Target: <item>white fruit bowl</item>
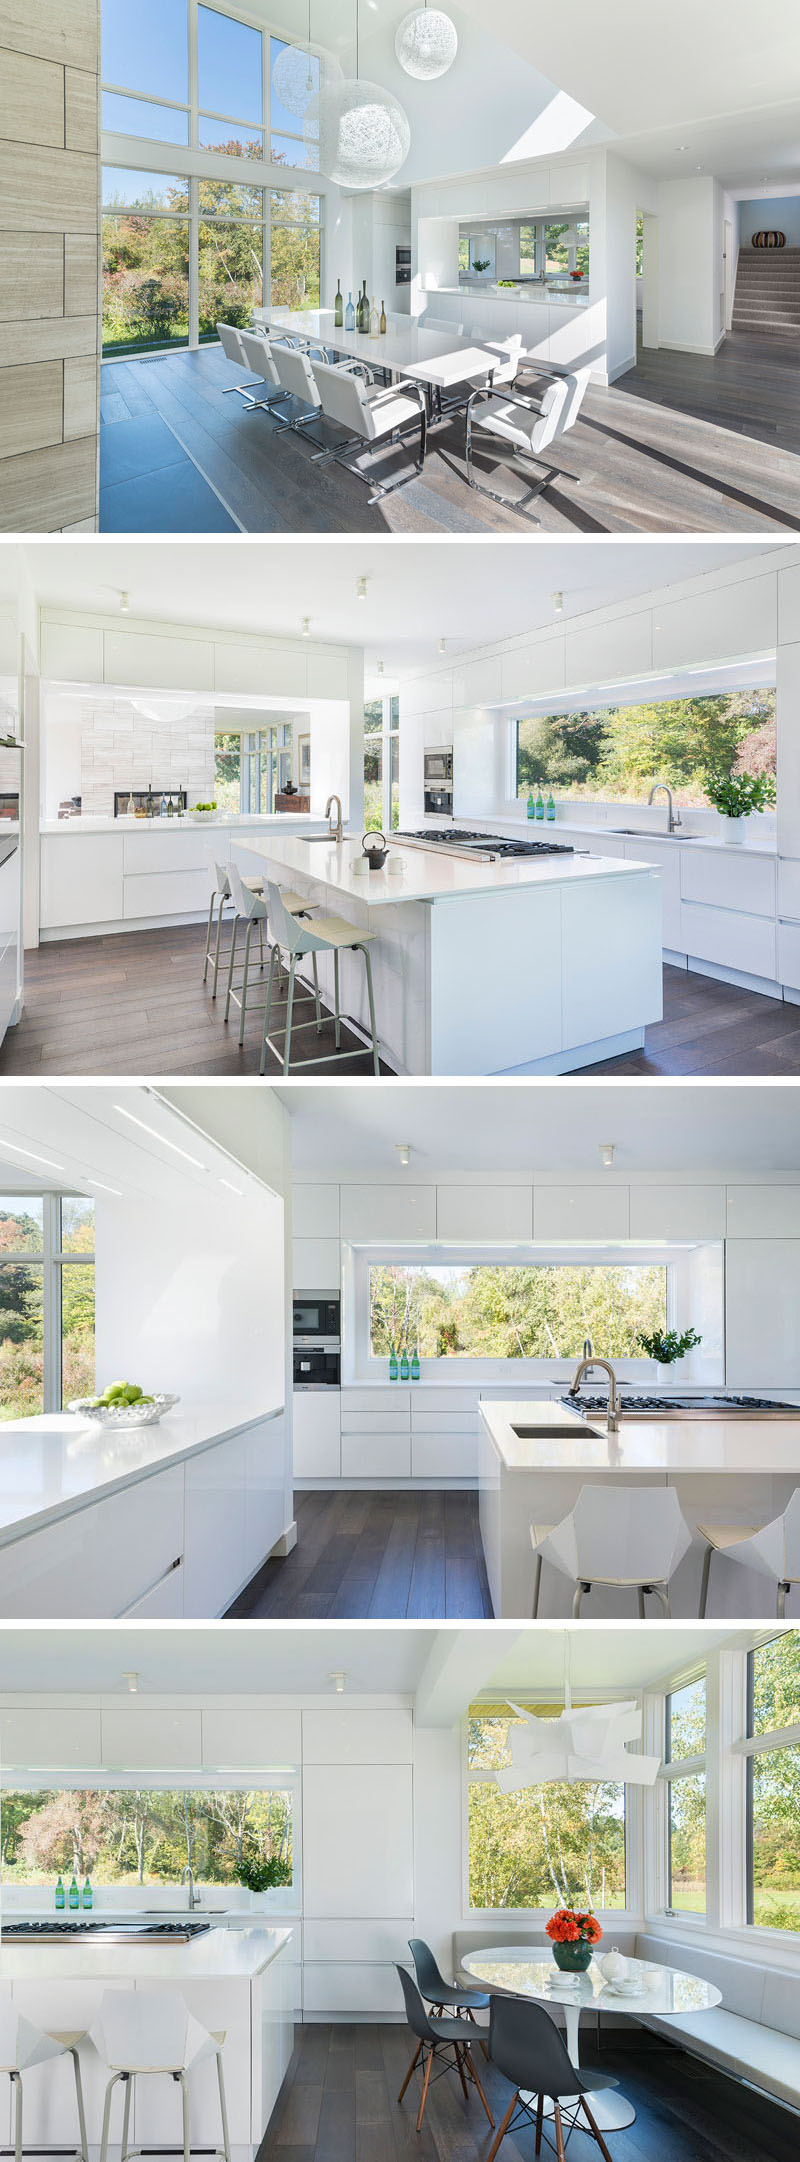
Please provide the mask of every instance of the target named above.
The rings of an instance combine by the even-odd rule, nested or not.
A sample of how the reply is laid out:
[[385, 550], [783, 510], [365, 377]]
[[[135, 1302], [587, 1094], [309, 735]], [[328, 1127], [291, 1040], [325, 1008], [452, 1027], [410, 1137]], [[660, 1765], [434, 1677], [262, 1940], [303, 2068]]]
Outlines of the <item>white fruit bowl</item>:
[[209, 824], [215, 821], [219, 816], [218, 810], [206, 810], [190, 809], [186, 815], [193, 822]]
[[156, 1423], [181, 1400], [176, 1395], [160, 1394], [154, 1396], [151, 1402], [121, 1406], [97, 1406], [92, 1399], [78, 1399], [70, 1401], [67, 1408], [71, 1412], [104, 1427], [117, 1429], [148, 1426]]

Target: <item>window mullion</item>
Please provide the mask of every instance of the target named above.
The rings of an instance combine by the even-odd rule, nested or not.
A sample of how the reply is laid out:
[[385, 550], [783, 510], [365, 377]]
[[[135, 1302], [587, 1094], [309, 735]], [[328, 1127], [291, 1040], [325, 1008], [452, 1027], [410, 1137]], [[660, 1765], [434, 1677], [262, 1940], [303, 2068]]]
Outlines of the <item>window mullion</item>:
[[188, 222], [189, 262], [188, 278], [189, 296], [188, 345], [190, 350], [198, 348], [199, 342], [199, 182], [197, 178], [189, 178], [189, 218]]
[[199, 143], [198, 108], [199, 97], [198, 84], [198, 0], [187, 0], [188, 14], [188, 83], [190, 114], [190, 145], [196, 149]]
[[745, 1730], [747, 1719], [747, 1653], [740, 1651], [721, 1651], [708, 1667], [716, 1669], [714, 1689], [715, 1702], [713, 1754], [709, 1755], [709, 1849], [714, 1865], [715, 1922], [720, 1928], [741, 1928], [747, 1922], [747, 1763], [735, 1746]]
[[62, 1410], [61, 1309], [61, 1271], [56, 1257], [60, 1250], [61, 1235], [60, 1216], [60, 1197], [53, 1192], [43, 1198], [44, 1251], [43, 1272], [43, 1408], [45, 1412], [58, 1413]]

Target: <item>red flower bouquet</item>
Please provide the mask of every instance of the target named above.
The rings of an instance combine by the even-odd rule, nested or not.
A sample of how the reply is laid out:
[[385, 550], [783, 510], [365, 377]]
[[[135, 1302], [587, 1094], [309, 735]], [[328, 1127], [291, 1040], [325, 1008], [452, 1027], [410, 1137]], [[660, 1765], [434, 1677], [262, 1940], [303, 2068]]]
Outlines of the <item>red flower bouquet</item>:
[[562, 1971], [584, 1972], [590, 1964], [594, 1947], [602, 1938], [601, 1927], [594, 1913], [561, 1908], [546, 1923], [546, 1932], [551, 1940], [556, 1963]]

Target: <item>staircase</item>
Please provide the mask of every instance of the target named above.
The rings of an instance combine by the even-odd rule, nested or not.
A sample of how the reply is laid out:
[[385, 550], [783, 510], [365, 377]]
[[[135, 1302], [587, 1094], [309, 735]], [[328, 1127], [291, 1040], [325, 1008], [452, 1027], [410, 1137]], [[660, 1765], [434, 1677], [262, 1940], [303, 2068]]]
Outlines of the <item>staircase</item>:
[[755, 334], [800, 336], [800, 247], [780, 250], [759, 250], [743, 246], [739, 252], [732, 321], [732, 330]]

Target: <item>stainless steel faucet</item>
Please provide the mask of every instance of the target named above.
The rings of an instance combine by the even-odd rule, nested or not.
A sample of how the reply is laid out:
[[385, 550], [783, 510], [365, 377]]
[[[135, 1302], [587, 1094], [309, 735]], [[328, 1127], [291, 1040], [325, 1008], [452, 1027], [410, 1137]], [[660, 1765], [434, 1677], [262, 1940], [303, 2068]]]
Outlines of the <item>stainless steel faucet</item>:
[[[325, 815], [329, 821], [329, 833], [340, 844], [343, 837], [342, 810], [341, 801], [337, 793], [329, 796], [326, 806]], [[335, 827], [331, 820], [331, 811], [334, 803], [337, 807], [337, 815]]]
[[651, 789], [647, 804], [652, 806], [655, 796], [660, 792], [664, 792], [668, 800], [668, 832], [672, 834], [683, 826], [679, 811], [676, 815], [674, 809], [672, 792], [667, 783], [655, 783]]
[[196, 1891], [194, 1874], [191, 1864], [187, 1864], [182, 1872], [181, 1885], [185, 1884], [188, 1880], [189, 1889], [188, 1906], [190, 1913], [201, 1904]]
[[594, 1369], [601, 1369], [607, 1373], [609, 1383], [607, 1425], [609, 1432], [618, 1432], [621, 1423], [622, 1412], [618, 1397], [615, 1370], [609, 1362], [593, 1355], [590, 1359], [585, 1357], [579, 1361], [573, 1381], [568, 1392], [570, 1397], [577, 1398], [581, 1382], [586, 1374]]

